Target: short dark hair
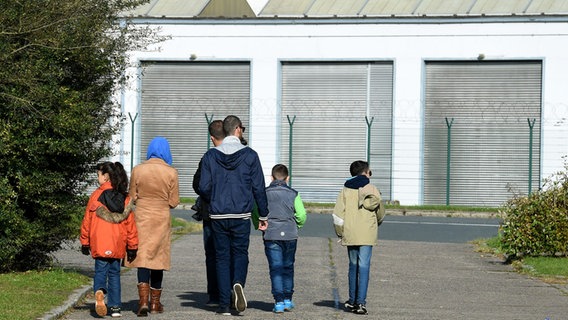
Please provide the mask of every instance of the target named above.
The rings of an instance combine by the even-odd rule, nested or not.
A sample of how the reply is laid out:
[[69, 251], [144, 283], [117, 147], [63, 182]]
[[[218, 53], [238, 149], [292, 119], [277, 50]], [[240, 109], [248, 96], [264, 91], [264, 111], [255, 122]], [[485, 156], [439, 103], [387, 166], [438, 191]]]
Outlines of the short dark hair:
[[369, 163], [365, 161], [358, 160], [351, 163], [350, 168], [350, 170], [351, 176], [355, 176], [360, 175], [364, 173], [369, 170]]
[[272, 169], [272, 176], [274, 179], [281, 180], [285, 180], [288, 176], [289, 173], [287, 167], [283, 164], [276, 164]]
[[223, 121], [223, 129], [226, 136], [233, 135], [237, 127], [243, 126], [241, 121], [238, 117], [233, 115], [228, 115]]
[[223, 127], [223, 121], [221, 120], [214, 120], [209, 124], [208, 128], [209, 134], [213, 137], [218, 140], [221, 140], [225, 138], [225, 135]]

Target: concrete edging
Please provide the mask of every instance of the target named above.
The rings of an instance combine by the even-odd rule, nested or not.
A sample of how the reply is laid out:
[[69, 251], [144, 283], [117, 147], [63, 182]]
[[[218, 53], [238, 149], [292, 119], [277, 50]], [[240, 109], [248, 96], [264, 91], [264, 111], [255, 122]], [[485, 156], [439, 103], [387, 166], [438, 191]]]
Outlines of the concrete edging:
[[38, 318], [35, 320], [52, 320], [57, 319], [64, 314], [81, 300], [85, 297], [89, 290], [92, 290], [92, 285], [84, 285], [78, 289], [74, 290], [68, 298], [63, 305], [57, 307], [44, 314], [43, 317]]

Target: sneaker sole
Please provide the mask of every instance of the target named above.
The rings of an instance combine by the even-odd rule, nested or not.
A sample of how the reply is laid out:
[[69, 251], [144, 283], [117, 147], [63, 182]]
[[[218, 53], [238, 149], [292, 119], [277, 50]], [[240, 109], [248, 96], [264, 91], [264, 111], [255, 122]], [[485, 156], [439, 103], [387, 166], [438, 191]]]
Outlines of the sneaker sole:
[[98, 315], [102, 317], [106, 316], [107, 314], [107, 308], [104, 301], [104, 294], [102, 290], [97, 290], [95, 294], [95, 301], [96, 299], [95, 306], [95, 310], [97, 314]]
[[232, 315], [230, 311], [218, 311], [220, 310], [216, 311], [216, 315], [226, 316], [230, 316]]
[[247, 303], [242, 285], [238, 284], [233, 285], [233, 289], [235, 293], [235, 309], [239, 312], [243, 312], [245, 311], [247, 307]]

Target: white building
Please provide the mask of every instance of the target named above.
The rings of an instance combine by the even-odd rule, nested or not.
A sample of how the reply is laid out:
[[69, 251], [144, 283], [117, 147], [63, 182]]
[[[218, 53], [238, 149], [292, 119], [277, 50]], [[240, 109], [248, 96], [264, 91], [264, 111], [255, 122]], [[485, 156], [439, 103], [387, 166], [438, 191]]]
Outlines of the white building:
[[143, 161], [148, 142], [156, 135], [167, 137], [171, 144], [175, 166], [180, 171], [181, 196], [195, 196], [190, 184], [199, 160], [208, 147], [207, 124], [212, 119], [222, 119], [230, 113], [239, 116], [247, 128], [245, 133], [251, 147], [259, 153], [268, 184], [272, 166], [281, 162], [291, 167], [292, 186], [301, 193], [304, 201], [333, 202], [349, 173], [349, 164], [355, 160], [369, 160], [374, 174], [371, 182], [380, 188], [386, 200], [399, 200], [402, 205], [435, 204], [497, 206], [513, 195], [512, 189], [525, 194], [542, 186], [542, 179], [563, 168], [568, 149], [568, 1], [526, 0], [253, 0], [194, 0], [154, 0], [134, 13], [136, 23], [161, 27], [161, 33], [172, 38], [149, 51], [132, 53], [131, 82], [121, 95], [123, 112], [137, 118], [122, 130], [121, 160], [129, 168], [132, 150], [133, 165]]

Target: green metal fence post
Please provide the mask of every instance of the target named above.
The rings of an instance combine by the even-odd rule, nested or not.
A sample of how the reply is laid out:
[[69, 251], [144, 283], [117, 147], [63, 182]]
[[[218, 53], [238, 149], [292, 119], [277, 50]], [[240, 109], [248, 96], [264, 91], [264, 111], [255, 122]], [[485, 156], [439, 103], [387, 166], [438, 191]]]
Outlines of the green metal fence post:
[[528, 177], [529, 175], [528, 182], [528, 194], [530, 195], [532, 191], [532, 167], [533, 147], [533, 130], [536, 119], [532, 119], [527, 118], [528, 123], [529, 127], [529, 170]]
[[452, 118], [449, 122], [447, 116], [445, 119], [447, 127], [447, 149], [446, 182], [446, 206], [449, 206], [450, 188], [450, 172], [451, 152], [451, 128], [453, 124], [454, 120], [454, 118]]
[[211, 139], [209, 137], [209, 132], [208, 130], [209, 126], [213, 120], [213, 116], [214, 116], [212, 113], [210, 119], [207, 114], [208, 113], [205, 113], [205, 117], [207, 122], [207, 149], [208, 151], [210, 147]]
[[367, 125], [368, 130], [367, 133], [367, 162], [370, 163], [370, 157], [371, 139], [371, 127], [374, 120], [374, 117], [371, 117], [370, 122], [367, 116], [365, 116], [365, 120]]
[[289, 162], [288, 166], [289, 168], [289, 181], [288, 181], [290, 188], [292, 185], [292, 163], [293, 143], [293, 125], [296, 119], [296, 115], [293, 116], [292, 120], [291, 120], [289, 115], [287, 115], [287, 119], [289, 124]]
[[134, 124], [136, 119], [138, 115], [138, 113], [135, 114], [134, 119], [132, 116], [130, 112], [128, 113], [131, 121], [131, 150], [130, 167], [130, 171], [131, 173], [133, 168], [134, 142], [134, 129], [135, 131]]

